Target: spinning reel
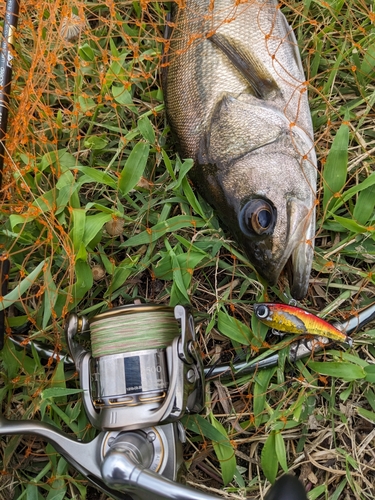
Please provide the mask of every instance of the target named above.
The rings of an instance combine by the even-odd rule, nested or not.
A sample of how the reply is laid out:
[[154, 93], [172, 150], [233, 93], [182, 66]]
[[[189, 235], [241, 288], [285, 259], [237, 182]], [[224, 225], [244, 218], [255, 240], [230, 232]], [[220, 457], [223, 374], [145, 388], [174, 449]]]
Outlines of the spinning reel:
[[[89, 322], [86, 317], [73, 314], [69, 317], [65, 330], [68, 347], [76, 368], [79, 373], [85, 409], [91, 424], [102, 432], [90, 443], [76, 442], [50, 425], [34, 421], [9, 421], [0, 416], [0, 434], [35, 434], [44, 438], [95, 485], [115, 498], [130, 500], [149, 499], [151, 491], [154, 498], [205, 499], [214, 498], [176, 483], [182, 464], [182, 444], [185, 440], [185, 432], [180, 420], [185, 413], [198, 412], [203, 408], [204, 371], [197, 351], [193, 317], [188, 310], [179, 305], [174, 308], [164, 306], [139, 304], [116, 308], [97, 315]], [[91, 352], [78, 343], [77, 337], [81, 333], [91, 333]]]

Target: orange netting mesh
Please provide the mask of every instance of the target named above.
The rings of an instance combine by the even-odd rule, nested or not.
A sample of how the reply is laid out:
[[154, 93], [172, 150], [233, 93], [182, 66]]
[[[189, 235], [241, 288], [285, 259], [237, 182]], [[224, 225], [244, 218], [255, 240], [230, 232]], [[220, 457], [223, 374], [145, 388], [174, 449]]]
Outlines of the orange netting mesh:
[[[72, 242], [72, 208], [82, 208], [78, 201], [81, 185], [74, 164], [110, 170], [113, 175], [118, 175], [137, 138], [134, 124], [145, 114], [151, 119], [156, 138], [153, 145], [155, 156], [149, 159], [149, 180], [154, 182], [156, 170], [162, 162], [160, 152], [165, 143], [164, 122], [158, 70], [162, 57], [163, 32], [165, 24], [174, 25], [167, 17], [171, 2], [47, 2], [25, 0], [21, 5], [13, 64], [13, 78], [10, 117], [7, 137], [2, 211], [4, 221], [11, 217], [11, 226], [3, 245], [18, 269], [12, 273], [13, 285], [36, 264], [36, 256], [48, 260], [55, 287], [66, 290], [66, 301], [60, 299], [60, 306], [51, 315], [63, 316], [75, 301], [71, 294], [77, 250]], [[367, 157], [367, 136], [372, 137], [371, 100], [363, 91], [371, 84], [374, 50], [370, 37], [366, 36], [372, 28], [375, 16], [366, 2], [322, 3], [313, 10], [304, 4], [289, 2], [285, 6], [290, 22], [298, 36], [308, 82], [319, 159], [323, 163], [335, 132], [344, 119], [348, 119], [353, 134], [351, 175], [358, 175], [357, 164]], [[36, 309], [45, 285], [41, 284], [28, 290], [27, 297], [34, 297]], [[118, 199], [117, 192], [104, 192], [106, 198]], [[33, 235], [25, 229], [31, 220], [34, 224]], [[235, 6], [228, 15], [228, 23], [235, 15]], [[90, 189], [85, 191], [86, 201], [90, 200]], [[192, 42], [203, 34], [191, 35]], [[338, 99], [342, 100], [339, 108], [335, 105]], [[350, 18], [350, 29], [345, 30]], [[146, 189], [155, 189], [149, 183]], [[0, 15], [4, 14], [4, 3]], [[59, 255], [55, 261], [57, 248]]]

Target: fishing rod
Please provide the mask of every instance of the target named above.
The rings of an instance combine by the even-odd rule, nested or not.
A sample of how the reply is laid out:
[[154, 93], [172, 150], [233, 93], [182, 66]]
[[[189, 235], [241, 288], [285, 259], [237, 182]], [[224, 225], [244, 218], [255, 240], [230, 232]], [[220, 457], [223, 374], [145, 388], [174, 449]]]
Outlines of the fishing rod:
[[7, 0], [6, 4], [2, 37], [1, 43], [0, 66], [0, 189], [2, 183], [3, 167], [5, 155], [5, 144], [4, 142], [7, 130], [10, 95], [12, 75], [12, 61], [13, 57], [12, 52], [14, 49], [15, 33], [18, 21], [20, 4], [20, 0]]
[[[12, 63], [14, 46], [15, 32], [17, 27], [20, 4], [20, 0], [7, 0], [5, 10], [4, 22], [1, 42], [0, 65], [0, 191], [2, 186], [3, 170], [5, 155], [5, 139], [7, 130], [12, 74]], [[7, 291], [9, 268], [10, 270], [10, 263], [8, 259], [2, 259], [0, 272], [1, 280], [1, 292], [3, 297]], [[3, 348], [5, 335], [5, 320], [4, 311], [0, 311], [0, 350]]]
[[[216, 363], [212, 365], [204, 367], [205, 380], [211, 380], [220, 377], [226, 379], [239, 375], [244, 376], [259, 370], [277, 366], [279, 362], [279, 354], [276, 353], [263, 358], [247, 361], [240, 361], [229, 364], [220, 364]], [[8, 337], [11, 342], [18, 347], [30, 351], [32, 347], [37, 351], [41, 358], [46, 359], [54, 359], [62, 362], [68, 367], [74, 367], [75, 364], [71, 356], [67, 353], [57, 354], [47, 346], [35, 341], [25, 342], [25, 338], [24, 334], [29, 330], [27, 324], [22, 330], [14, 331], [12, 335]], [[328, 344], [333, 342], [330, 338], [319, 336], [312, 337], [308, 336], [295, 341], [290, 344], [287, 358], [291, 364], [312, 354], [318, 353], [325, 348]], [[334, 322], [333, 326], [347, 335], [352, 335], [361, 330], [368, 324], [375, 320], [375, 302], [343, 322]], [[289, 332], [283, 332], [286, 336]]]

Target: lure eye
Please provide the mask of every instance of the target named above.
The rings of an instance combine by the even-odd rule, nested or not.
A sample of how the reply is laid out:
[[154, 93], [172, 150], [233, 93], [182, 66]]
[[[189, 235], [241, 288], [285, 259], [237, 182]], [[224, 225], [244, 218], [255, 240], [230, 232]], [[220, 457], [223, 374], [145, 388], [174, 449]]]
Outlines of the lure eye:
[[258, 318], [260, 319], [264, 319], [268, 317], [269, 313], [269, 309], [267, 306], [263, 305], [258, 305], [256, 308], [255, 312]]
[[241, 211], [240, 216], [240, 227], [245, 233], [249, 233], [260, 235], [267, 234], [271, 234], [276, 222], [276, 211], [270, 203], [263, 199], [253, 199], [248, 201]]

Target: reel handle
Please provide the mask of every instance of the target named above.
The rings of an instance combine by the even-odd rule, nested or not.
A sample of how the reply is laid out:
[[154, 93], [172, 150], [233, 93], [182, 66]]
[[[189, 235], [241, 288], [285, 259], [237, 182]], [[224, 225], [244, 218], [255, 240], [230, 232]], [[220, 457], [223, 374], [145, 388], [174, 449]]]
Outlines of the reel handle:
[[101, 472], [104, 482], [109, 486], [117, 490], [125, 491], [134, 490], [142, 497], [149, 499], [151, 492], [153, 500], [163, 500], [167, 499], [176, 500], [209, 500], [220, 499], [217, 496], [209, 495], [184, 485], [172, 481], [160, 475], [158, 475], [144, 468], [134, 460], [134, 456], [126, 450], [116, 446], [108, 452], [102, 463]]
[[[60, 454], [94, 485], [104, 492], [117, 500], [149, 500], [151, 492], [155, 500], [169, 499], [188, 500], [213, 500], [218, 497], [205, 494], [175, 482], [159, 474], [142, 468], [136, 461], [147, 460], [148, 455], [152, 454], [141, 440], [127, 439], [125, 433], [114, 439], [118, 441], [112, 445], [107, 453], [102, 457], [106, 442], [110, 440], [111, 433], [101, 432], [95, 439], [88, 443], [83, 443], [73, 440], [51, 425], [37, 421], [12, 421], [0, 416], [0, 435], [37, 435], [49, 442], [55, 449]], [[176, 460], [176, 444], [172, 438], [173, 434], [178, 434], [175, 423], [160, 427], [166, 427], [164, 440], [169, 446], [165, 453], [171, 455], [164, 473], [170, 477], [175, 478], [178, 464]]]

